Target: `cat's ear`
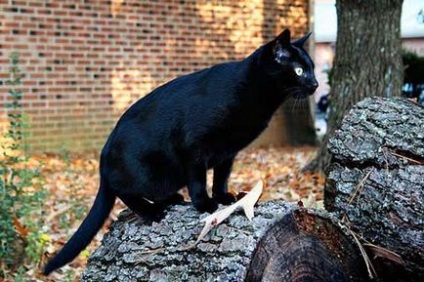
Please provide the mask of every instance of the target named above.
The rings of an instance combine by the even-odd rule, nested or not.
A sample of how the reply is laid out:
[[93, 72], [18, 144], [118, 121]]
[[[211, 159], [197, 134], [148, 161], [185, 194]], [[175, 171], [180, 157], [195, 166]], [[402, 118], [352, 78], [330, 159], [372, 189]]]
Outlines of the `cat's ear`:
[[282, 46], [286, 46], [290, 45], [290, 30], [288, 29], [286, 29], [276, 37], [275, 41]]
[[277, 62], [281, 64], [284, 61], [290, 58], [291, 55], [288, 48], [290, 45], [290, 31], [286, 28], [281, 34], [277, 36], [277, 37], [274, 41], [273, 48], [273, 52], [274, 58]]
[[294, 46], [299, 47], [303, 47], [305, 43], [308, 39], [312, 33], [313, 32], [310, 32], [308, 33], [304, 36], [302, 38], [298, 39], [292, 43]]

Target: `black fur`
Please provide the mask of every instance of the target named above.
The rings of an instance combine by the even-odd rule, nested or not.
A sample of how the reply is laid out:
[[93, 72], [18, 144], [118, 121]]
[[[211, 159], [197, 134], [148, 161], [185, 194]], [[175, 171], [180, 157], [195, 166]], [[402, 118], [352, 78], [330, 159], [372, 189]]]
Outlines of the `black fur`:
[[[97, 198], [89, 214], [78, 230], [60, 252], [49, 262], [44, 271], [46, 275], [72, 260], [88, 245], [111, 211], [115, 197], [119, 197], [132, 210], [140, 216], [159, 219], [164, 208], [167, 204], [179, 201], [176, 193], [187, 184], [193, 205], [201, 212], [213, 212], [217, 207], [217, 203], [229, 204], [235, 200], [227, 191], [227, 182], [235, 155], [258, 136], [267, 126], [272, 115], [285, 99], [292, 96], [304, 97], [313, 93], [318, 85], [313, 73], [313, 62], [302, 47], [309, 35], [290, 44], [290, 33], [287, 29], [274, 40], [258, 49], [251, 55], [242, 61], [219, 64], [192, 74], [180, 77], [156, 89], [129, 108], [123, 115], [108, 139], [102, 151], [100, 164], [101, 184]], [[210, 168], [214, 169], [213, 190], [213, 199], [209, 198], [206, 189], [206, 172]], [[304, 72], [299, 76], [300, 70], [295, 68], [301, 68]]]

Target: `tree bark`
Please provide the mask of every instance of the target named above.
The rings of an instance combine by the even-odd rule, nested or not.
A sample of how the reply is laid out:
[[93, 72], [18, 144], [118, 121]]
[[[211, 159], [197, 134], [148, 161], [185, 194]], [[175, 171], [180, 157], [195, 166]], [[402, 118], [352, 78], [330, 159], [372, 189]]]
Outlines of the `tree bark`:
[[325, 207], [336, 214], [338, 218], [349, 223], [351, 229], [367, 242], [383, 247], [399, 255], [401, 259], [392, 260], [393, 256], [384, 251], [380, 252], [371, 246], [368, 250], [373, 258], [377, 253], [374, 263], [384, 281], [424, 281], [424, 108], [405, 99], [367, 98], [356, 105], [345, 117], [340, 128], [329, 141], [328, 149], [333, 156], [325, 189]]
[[331, 101], [327, 133], [319, 150], [317, 156], [304, 170], [315, 171], [325, 171], [330, 161], [330, 156], [327, 150], [328, 139], [339, 125], [343, 116], [352, 106], [366, 97], [372, 96], [391, 97], [400, 96], [403, 79], [403, 68], [401, 55], [400, 20], [403, 0], [371, 0], [367, 1], [357, 0], [336, 0], [338, 31], [330, 95]]
[[367, 98], [355, 106], [346, 116], [340, 128], [329, 142], [329, 150], [334, 156], [325, 190], [325, 205], [332, 213], [307, 210], [284, 202], [262, 202], [255, 210], [255, 216], [250, 223], [243, 214], [237, 213], [214, 229], [209, 236], [194, 247], [194, 243], [202, 228], [198, 214], [191, 205], [169, 207], [164, 219], [158, 223], [148, 223], [136, 217], [129, 211], [124, 212], [104, 238], [102, 244], [91, 257], [80, 281], [320, 281], [367, 281], [363, 256], [358, 254], [359, 240], [370, 258], [379, 278], [383, 281], [424, 281], [424, 230], [424, 108], [403, 99]]
[[307, 278], [314, 278], [324, 281], [364, 281], [364, 266], [356, 248], [351, 239], [335, 224], [330, 216], [315, 213], [284, 202], [265, 202], [255, 207], [255, 216], [250, 223], [242, 213], [236, 213], [217, 227], [194, 248], [193, 245], [203, 226], [199, 219], [199, 215], [191, 205], [175, 206], [169, 209], [165, 218], [159, 223], [148, 223], [136, 217], [129, 211], [125, 211], [112, 226], [110, 232], [106, 234], [101, 245], [90, 258], [86, 269], [81, 277], [81, 281], [238, 281], [291, 281], [311, 281]]

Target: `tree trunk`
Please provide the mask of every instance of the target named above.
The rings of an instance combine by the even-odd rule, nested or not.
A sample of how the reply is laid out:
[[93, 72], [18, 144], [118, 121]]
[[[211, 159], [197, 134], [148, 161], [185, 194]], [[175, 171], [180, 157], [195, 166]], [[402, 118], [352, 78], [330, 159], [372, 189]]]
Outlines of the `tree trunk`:
[[340, 123], [342, 118], [348, 109], [358, 102], [366, 97], [373, 96], [389, 97], [400, 96], [403, 79], [403, 68], [401, 54], [400, 21], [403, 0], [371, 0], [367, 1], [357, 0], [336, 0], [338, 30], [330, 97], [330, 110], [327, 133], [316, 157], [304, 170], [317, 171], [325, 171], [330, 159], [327, 149], [328, 137], [331, 136]]
[[319, 215], [315, 213], [284, 202], [265, 202], [255, 207], [255, 216], [250, 223], [242, 213], [236, 213], [217, 227], [194, 248], [193, 245], [203, 226], [199, 219], [199, 215], [191, 205], [171, 207], [162, 222], [150, 224], [136, 217], [130, 212], [126, 210], [112, 226], [110, 232], [105, 235], [101, 245], [92, 255], [80, 281], [237, 281], [310, 281], [314, 279], [321, 281], [362, 281], [366, 280], [362, 258], [358, 254], [357, 247], [352, 241], [333, 221], [328, 215]]
[[325, 205], [328, 210], [334, 212], [339, 219], [349, 223], [351, 229], [366, 242], [383, 247], [399, 255], [400, 259], [382, 249], [371, 246], [368, 249], [372, 258], [377, 255], [373, 262], [384, 281], [424, 281], [424, 108], [403, 99], [367, 98], [356, 105], [345, 117], [340, 128], [329, 141], [329, 151], [333, 156], [325, 189]]

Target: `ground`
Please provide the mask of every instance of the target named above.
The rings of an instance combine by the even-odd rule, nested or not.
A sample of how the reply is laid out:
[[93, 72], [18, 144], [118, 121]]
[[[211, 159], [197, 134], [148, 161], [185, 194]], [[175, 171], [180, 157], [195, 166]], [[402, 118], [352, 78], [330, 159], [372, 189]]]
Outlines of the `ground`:
[[[41, 264], [43, 264], [62, 246], [78, 227], [94, 200], [97, 190], [99, 181], [98, 170], [98, 157], [94, 154], [79, 155], [69, 154], [61, 155], [44, 155], [31, 158], [31, 165], [41, 165], [46, 187], [48, 191], [48, 199], [45, 203], [45, 224], [43, 231], [49, 241], [46, 245]], [[261, 201], [276, 199], [299, 202], [307, 206], [319, 206], [323, 197], [324, 176], [320, 175], [303, 174], [299, 171], [314, 155], [316, 148], [307, 147], [299, 148], [250, 148], [240, 153], [235, 162], [229, 185], [231, 192], [247, 191], [260, 179], [264, 179], [265, 189]], [[29, 270], [26, 276], [33, 277], [34, 281], [75, 281], [84, 268], [88, 256], [100, 243], [112, 220], [116, 219], [120, 211], [126, 208], [124, 204], [118, 200], [113, 211], [104, 227], [97, 235], [86, 251], [82, 252], [72, 263], [53, 273], [47, 279], [37, 272], [39, 270]], [[208, 183], [212, 184], [212, 171], [208, 175]]]

